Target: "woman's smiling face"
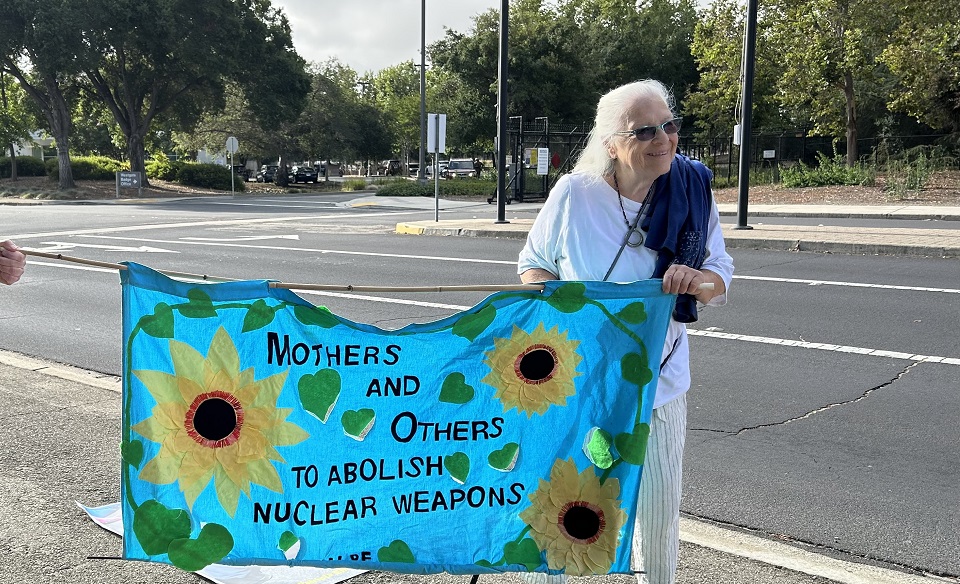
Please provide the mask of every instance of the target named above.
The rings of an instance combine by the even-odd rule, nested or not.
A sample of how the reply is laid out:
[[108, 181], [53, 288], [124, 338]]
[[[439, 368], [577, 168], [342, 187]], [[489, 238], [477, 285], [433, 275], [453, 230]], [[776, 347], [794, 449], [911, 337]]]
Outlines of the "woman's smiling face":
[[[632, 136], [615, 136], [611, 138], [608, 149], [611, 157], [616, 159], [616, 168], [619, 173], [633, 173], [643, 182], [652, 181], [669, 171], [678, 145], [678, 134], [667, 134], [658, 127], [655, 137], [648, 141], [641, 141]], [[645, 98], [636, 102], [627, 113], [625, 126], [621, 131], [628, 131], [647, 126], [656, 126], [675, 117], [667, 104], [658, 98]]]

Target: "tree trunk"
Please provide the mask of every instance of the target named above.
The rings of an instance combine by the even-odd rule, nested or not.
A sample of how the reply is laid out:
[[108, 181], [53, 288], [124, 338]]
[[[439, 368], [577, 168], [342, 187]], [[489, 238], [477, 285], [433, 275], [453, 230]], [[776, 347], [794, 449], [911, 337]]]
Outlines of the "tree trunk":
[[145, 187], [148, 183], [145, 170], [145, 156], [144, 145], [145, 137], [138, 132], [132, 132], [127, 136], [127, 145], [128, 143], [127, 154], [131, 171], [141, 173], [142, 183]]
[[853, 73], [847, 72], [844, 77], [844, 89], [846, 105], [846, 131], [847, 151], [846, 162], [848, 167], [854, 167], [859, 160], [857, 142], [858, 138], [856, 100], [854, 90]]
[[44, 112], [47, 117], [56, 143], [59, 175], [58, 188], [62, 190], [73, 189], [75, 185], [69, 153], [69, 138], [72, 127], [72, 119], [65, 99], [55, 79], [44, 79], [49, 100], [49, 111]]

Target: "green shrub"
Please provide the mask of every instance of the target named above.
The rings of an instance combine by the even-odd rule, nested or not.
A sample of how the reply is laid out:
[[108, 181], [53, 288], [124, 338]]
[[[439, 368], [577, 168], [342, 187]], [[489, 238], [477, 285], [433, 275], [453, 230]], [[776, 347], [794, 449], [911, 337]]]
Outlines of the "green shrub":
[[[191, 163], [183, 163], [176, 174], [176, 181], [184, 185], [228, 191], [231, 189], [231, 169], [217, 164]], [[236, 191], [241, 192], [246, 190], [245, 183], [241, 180], [235, 180], [233, 184]]]
[[370, 187], [365, 180], [361, 179], [349, 179], [342, 182], [342, 191], [360, 191], [369, 190]]
[[791, 188], [837, 185], [870, 185], [874, 184], [876, 173], [873, 167], [861, 164], [850, 167], [846, 166], [843, 156], [836, 154], [831, 159], [821, 152], [817, 154], [818, 166], [811, 168], [801, 161], [797, 166], [781, 170], [781, 178], [784, 186]]
[[[16, 156], [18, 177], [37, 176], [43, 176], [47, 175], [47, 171], [43, 162], [39, 158], [28, 156]], [[3, 155], [0, 159], [0, 178], [10, 178], [11, 172], [10, 158]]]
[[[451, 196], [465, 196], [488, 197], [494, 194], [496, 190], [496, 183], [492, 181], [479, 179], [457, 179], [455, 180], [441, 180], [439, 184], [439, 193], [440, 197]], [[436, 186], [430, 181], [422, 185], [415, 181], [401, 180], [380, 183], [376, 195], [381, 196], [434, 196]]]
[[[71, 168], [74, 180], [115, 180], [116, 172], [125, 170], [129, 167], [126, 163], [103, 156], [71, 157]], [[53, 158], [46, 161], [47, 174], [54, 180], [59, 180], [59, 159]]]
[[176, 180], [177, 174], [185, 163], [181, 161], [171, 161], [166, 155], [161, 153], [156, 156], [145, 164], [145, 169], [148, 177], [171, 182]]

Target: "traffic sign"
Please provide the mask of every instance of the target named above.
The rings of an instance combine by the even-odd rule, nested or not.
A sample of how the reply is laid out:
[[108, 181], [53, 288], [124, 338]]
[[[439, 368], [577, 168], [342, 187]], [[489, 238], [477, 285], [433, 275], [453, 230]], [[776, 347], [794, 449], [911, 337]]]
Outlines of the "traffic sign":
[[238, 139], [232, 136], [227, 138], [226, 143], [226, 148], [227, 152], [232, 154], [237, 152], [239, 147]]

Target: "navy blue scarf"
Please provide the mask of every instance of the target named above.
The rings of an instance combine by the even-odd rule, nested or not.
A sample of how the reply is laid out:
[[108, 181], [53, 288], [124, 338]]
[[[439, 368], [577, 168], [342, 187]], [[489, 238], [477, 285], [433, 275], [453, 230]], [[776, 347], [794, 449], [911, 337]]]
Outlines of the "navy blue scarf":
[[[711, 190], [712, 172], [700, 162], [676, 153], [669, 172], [657, 179], [654, 192], [641, 226], [647, 235], [644, 246], [659, 253], [653, 277], [660, 278], [671, 264], [683, 264], [699, 270], [705, 260], [707, 232], [711, 208]], [[698, 318], [695, 296], [683, 294], [678, 296], [673, 319], [685, 323], [695, 322]]]

